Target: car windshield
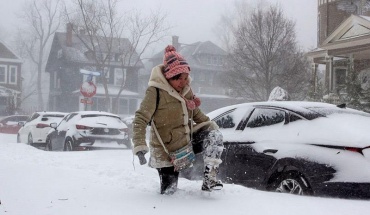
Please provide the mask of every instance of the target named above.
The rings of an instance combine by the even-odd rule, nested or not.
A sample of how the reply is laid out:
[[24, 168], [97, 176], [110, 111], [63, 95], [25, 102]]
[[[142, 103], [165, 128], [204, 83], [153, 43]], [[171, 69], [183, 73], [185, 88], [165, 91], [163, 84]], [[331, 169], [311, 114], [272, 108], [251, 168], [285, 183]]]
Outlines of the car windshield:
[[365, 112], [360, 111], [353, 109], [348, 108], [344, 109], [338, 108], [318, 107], [309, 107], [311, 108], [306, 108], [320, 114], [326, 116], [333, 114], [350, 114], [359, 115], [363, 116], [370, 117], [370, 114]]

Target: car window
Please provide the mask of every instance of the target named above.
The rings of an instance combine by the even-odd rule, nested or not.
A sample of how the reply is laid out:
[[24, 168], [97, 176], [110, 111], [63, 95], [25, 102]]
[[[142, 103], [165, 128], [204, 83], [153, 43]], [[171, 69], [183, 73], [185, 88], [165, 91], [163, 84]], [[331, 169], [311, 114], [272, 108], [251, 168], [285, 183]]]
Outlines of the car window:
[[235, 111], [235, 107], [234, 109], [229, 110], [223, 113], [216, 117], [211, 121], [214, 121], [219, 127], [220, 128], [233, 128], [235, 125], [235, 121], [232, 113]]
[[285, 112], [280, 110], [256, 108], [254, 112], [252, 114], [249, 120], [248, 119], [247, 127], [253, 128], [272, 125], [280, 123], [285, 122]]
[[289, 115], [289, 122], [294, 122], [300, 120], [302, 120], [302, 118], [295, 114], [291, 113]]
[[28, 116], [17, 116], [16, 121], [26, 121], [28, 118]]
[[77, 115], [77, 113], [72, 113], [65, 118], [65, 119], [67, 122], [71, 119]]
[[31, 117], [26, 121], [28, 122], [32, 121], [39, 117], [41, 115], [37, 113], [32, 114]]
[[239, 108], [235, 108], [227, 111], [219, 115], [213, 119], [211, 120], [214, 121], [220, 127], [218, 128], [225, 129], [235, 128], [241, 123], [242, 119], [243, 119], [249, 116], [253, 108], [251, 107], [241, 107]]

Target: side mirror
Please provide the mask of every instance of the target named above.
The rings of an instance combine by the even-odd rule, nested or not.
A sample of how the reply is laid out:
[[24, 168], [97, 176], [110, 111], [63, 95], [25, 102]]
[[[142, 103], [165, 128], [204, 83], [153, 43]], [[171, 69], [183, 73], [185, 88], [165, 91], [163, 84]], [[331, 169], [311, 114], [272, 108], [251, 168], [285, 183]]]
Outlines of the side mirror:
[[19, 126], [24, 126], [25, 122], [21, 121], [19, 122], [18, 123]]
[[51, 123], [50, 122], [50, 127], [55, 129], [57, 127], [57, 123], [55, 122]]

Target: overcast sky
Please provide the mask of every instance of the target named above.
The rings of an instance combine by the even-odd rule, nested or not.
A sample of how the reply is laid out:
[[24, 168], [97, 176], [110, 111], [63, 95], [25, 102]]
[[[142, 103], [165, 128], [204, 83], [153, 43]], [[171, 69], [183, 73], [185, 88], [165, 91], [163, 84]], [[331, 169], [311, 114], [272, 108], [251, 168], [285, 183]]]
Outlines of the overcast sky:
[[[224, 13], [226, 9], [233, 7], [233, 0], [121, 0], [123, 4], [128, 3], [133, 7], [144, 12], [155, 10], [159, 8], [168, 14], [168, 22], [173, 27], [169, 36], [162, 44], [171, 43], [171, 35], [178, 35], [181, 43], [189, 44], [199, 41], [205, 41], [209, 40], [217, 44], [219, 42], [213, 30], [220, 19], [220, 15]], [[266, 0], [274, 3], [279, 2], [288, 17], [296, 21], [297, 37], [299, 45], [305, 49], [311, 49], [316, 47], [317, 27], [317, 0]], [[0, 39], [7, 42], [11, 40], [12, 34], [15, 30], [18, 20], [15, 14], [20, 12], [22, 8], [22, 3], [29, 0], [0, 0]], [[258, 2], [258, 0], [248, 0], [252, 3]]]

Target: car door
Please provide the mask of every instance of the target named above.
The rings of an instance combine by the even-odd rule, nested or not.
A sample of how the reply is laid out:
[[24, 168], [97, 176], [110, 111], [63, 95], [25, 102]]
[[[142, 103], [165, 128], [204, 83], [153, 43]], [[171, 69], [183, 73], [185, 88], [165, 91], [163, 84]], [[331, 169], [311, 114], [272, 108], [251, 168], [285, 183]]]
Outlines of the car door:
[[228, 168], [232, 168], [235, 170], [239, 169], [233, 162], [232, 156], [234, 156], [231, 152], [231, 155], [229, 152], [239, 140], [239, 136], [242, 132], [240, 127], [250, 115], [253, 109], [254, 108], [250, 106], [245, 107], [233, 108], [225, 111], [212, 119], [218, 126], [223, 135], [224, 145], [224, 151], [221, 158], [223, 161], [220, 166], [220, 173], [222, 173], [222, 178], [228, 181], [232, 180], [232, 176], [233, 172]]
[[278, 150], [272, 145], [273, 141], [260, 141], [265, 135], [267, 140], [269, 133], [265, 132], [265, 128], [269, 126], [269, 130], [272, 130], [274, 126], [284, 126], [286, 115], [285, 111], [268, 108], [255, 108], [247, 120], [243, 122], [244, 126], [240, 127], [243, 131], [240, 135], [242, 139], [229, 144], [228, 150], [227, 161], [229, 168], [227, 168], [227, 173], [231, 181], [253, 187], [261, 187], [270, 169], [276, 161], [276, 158], [272, 156]]

